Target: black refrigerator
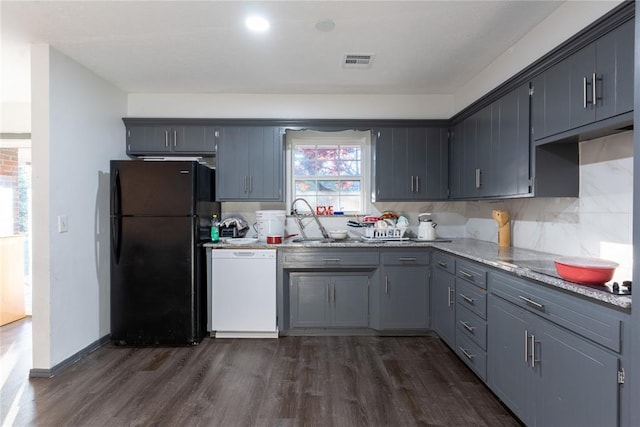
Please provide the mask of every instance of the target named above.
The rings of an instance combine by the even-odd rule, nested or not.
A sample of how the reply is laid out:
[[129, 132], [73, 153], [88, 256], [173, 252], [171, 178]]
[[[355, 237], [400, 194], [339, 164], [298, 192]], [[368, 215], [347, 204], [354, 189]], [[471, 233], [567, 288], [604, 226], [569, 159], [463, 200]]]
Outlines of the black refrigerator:
[[215, 202], [215, 170], [194, 161], [146, 161], [140, 160], [114, 161], [110, 163], [111, 281], [111, 341], [118, 345], [193, 345], [199, 343], [206, 334], [207, 318], [207, 286], [205, 250], [201, 244], [209, 240], [211, 214], [220, 212], [220, 204]]

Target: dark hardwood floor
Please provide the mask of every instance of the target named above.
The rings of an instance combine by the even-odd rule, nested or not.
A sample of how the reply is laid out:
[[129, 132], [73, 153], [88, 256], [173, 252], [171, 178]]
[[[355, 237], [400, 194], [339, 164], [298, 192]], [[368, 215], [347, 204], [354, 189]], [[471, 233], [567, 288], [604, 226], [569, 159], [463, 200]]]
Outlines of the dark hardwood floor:
[[[25, 345], [12, 344], [22, 335], [30, 333], [30, 320], [14, 323], [0, 328], [2, 352], [2, 425], [101, 426], [147, 425], [192, 426], [402, 426], [515, 426], [520, 425], [487, 389], [437, 337], [345, 337], [286, 337], [275, 340], [205, 339], [199, 346], [176, 348], [120, 348], [109, 345], [102, 347], [60, 374], [50, 379], [28, 379], [31, 352], [12, 362]], [[5, 372], [5, 365], [11, 365], [10, 373]]]

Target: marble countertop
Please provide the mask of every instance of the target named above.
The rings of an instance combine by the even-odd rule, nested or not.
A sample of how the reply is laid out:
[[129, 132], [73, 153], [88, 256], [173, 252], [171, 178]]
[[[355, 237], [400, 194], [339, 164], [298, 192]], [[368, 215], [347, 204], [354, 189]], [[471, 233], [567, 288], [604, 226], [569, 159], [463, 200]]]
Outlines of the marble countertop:
[[223, 240], [219, 243], [205, 243], [205, 247], [215, 248], [262, 249], [327, 248], [325, 249], [354, 247], [363, 248], [371, 247], [380, 248], [390, 247], [397, 248], [418, 248], [431, 247], [499, 269], [521, 277], [533, 280], [615, 306], [624, 309], [631, 309], [632, 297], [628, 295], [615, 295], [605, 290], [600, 286], [581, 285], [554, 277], [555, 267], [553, 261], [558, 255], [513, 247], [505, 248], [500, 248], [494, 243], [472, 239], [452, 239], [448, 241], [438, 241], [420, 242], [411, 240], [395, 241], [376, 241], [372, 242], [352, 239], [342, 241], [333, 241], [329, 243], [317, 241], [296, 242], [294, 241], [276, 245], [261, 243], [253, 243], [249, 245], [236, 245], [227, 243]]

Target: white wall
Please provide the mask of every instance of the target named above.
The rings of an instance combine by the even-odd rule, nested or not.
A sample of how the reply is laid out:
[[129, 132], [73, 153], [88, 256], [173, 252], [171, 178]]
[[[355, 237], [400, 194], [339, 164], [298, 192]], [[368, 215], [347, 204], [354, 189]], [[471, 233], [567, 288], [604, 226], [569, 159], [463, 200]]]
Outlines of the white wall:
[[[109, 303], [109, 178], [109, 160], [125, 158], [124, 127], [121, 118], [126, 112], [126, 94], [77, 63], [47, 45], [34, 45], [32, 49], [32, 130], [34, 177], [33, 187], [34, 203], [34, 304], [33, 311], [34, 333], [34, 369], [51, 368], [110, 332]], [[59, 215], [68, 216], [68, 233], [58, 233], [57, 224]]]
[[606, 0], [602, 1], [572, 1], [566, 2], [485, 69], [453, 95], [351, 95], [329, 94], [325, 95], [227, 94], [128, 94], [128, 116], [135, 117], [291, 118], [416, 119], [447, 119], [490, 91], [617, 6], [622, 0]]
[[448, 95], [272, 95], [250, 94], [128, 94], [128, 116], [134, 117], [259, 118], [324, 118], [329, 119], [340, 118], [363, 119], [447, 119], [453, 115], [453, 97]]
[[474, 78], [461, 87], [454, 96], [454, 108], [456, 113], [484, 95], [537, 60], [593, 22], [620, 4], [623, 0], [608, 0], [604, 1], [566, 1], [546, 19], [534, 28], [500, 56]]

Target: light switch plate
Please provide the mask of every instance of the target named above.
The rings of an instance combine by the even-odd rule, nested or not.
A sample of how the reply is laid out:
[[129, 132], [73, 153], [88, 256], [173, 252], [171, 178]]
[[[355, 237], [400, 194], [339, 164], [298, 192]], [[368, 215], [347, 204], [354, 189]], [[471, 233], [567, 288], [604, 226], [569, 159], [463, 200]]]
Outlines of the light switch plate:
[[68, 232], [68, 216], [66, 215], [59, 215], [58, 218], [58, 232], [60, 233], [64, 233]]

